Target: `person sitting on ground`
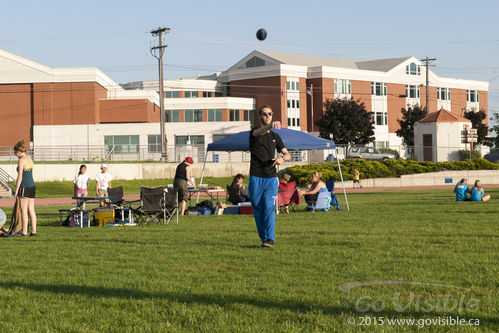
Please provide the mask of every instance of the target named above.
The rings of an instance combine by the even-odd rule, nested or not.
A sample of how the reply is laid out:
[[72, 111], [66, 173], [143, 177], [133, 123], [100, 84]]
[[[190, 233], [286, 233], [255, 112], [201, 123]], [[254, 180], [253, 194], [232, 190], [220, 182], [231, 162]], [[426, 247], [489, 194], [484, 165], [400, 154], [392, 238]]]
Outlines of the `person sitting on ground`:
[[462, 178], [456, 185], [454, 191], [456, 194], [456, 201], [470, 201], [469, 197], [468, 199], [467, 197], [467, 193], [470, 193], [471, 195], [471, 192], [468, 187], [466, 178]]
[[311, 176], [312, 184], [308, 191], [299, 192], [302, 194], [300, 195], [304, 195], [305, 201], [310, 205], [315, 203], [316, 202], [320, 192], [324, 192], [327, 191], [327, 187], [325, 183], [321, 180], [322, 174], [318, 172], [313, 172]]
[[279, 192], [286, 192], [290, 191], [294, 192], [289, 196], [289, 202], [284, 203], [284, 207], [285, 213], [289, 213], [289, 206], [294, 203], [298, 205], [299, 204], [301, 203], [301, 198], [299, 193], [297, 189], [296, 188], [296, 182], [294, 181], [290, 182], [291, 177], [289, 174], [285, 173], [281, 177], [278, 188]]
[[490, 199], [490, 195], [485, 195], [484, 191], [481, 185], [480, 180], [476, 180], [474, 184], [474, 187], [472, 188], [470, 197], [471, 201], [487, 201]]
[[237, 174], [234, 178], [232, 183], [229, 187], [229, 201], [230, 201], [234, 204], [236, 204], [240, 202], [249, 202], [249, 198], [248, 193], [244, 188], [243, 186], [244, 176], [241, 174]]

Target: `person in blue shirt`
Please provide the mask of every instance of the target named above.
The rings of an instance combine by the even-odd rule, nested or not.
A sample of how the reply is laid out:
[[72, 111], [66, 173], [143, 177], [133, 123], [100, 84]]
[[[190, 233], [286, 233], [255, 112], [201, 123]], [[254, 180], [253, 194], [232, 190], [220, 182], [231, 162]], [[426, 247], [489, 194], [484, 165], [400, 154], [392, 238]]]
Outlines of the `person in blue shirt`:
[[466, 178], [462, 178], [457, 184], [454, 190], [454, 191], [456, 194], [456, 201], [470, 201], [469, 197], [468, 199], [467, 197], [467, 193], [470, 193], [471, 195], [471, 192], [468, 187]]
[[487, 201], [490, 199], [490, 195], [485, 195], [484, 191], [479, 180], [476, 180], [474, 186], [471, 191], [471, 195], [470, 197], [471, 201]]

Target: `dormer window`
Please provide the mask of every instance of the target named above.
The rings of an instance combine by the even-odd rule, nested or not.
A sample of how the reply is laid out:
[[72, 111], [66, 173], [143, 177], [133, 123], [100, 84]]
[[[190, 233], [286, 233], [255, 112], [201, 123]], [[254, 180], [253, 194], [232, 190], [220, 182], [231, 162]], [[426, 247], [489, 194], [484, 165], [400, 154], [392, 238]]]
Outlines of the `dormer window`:
[[246, 62], [246, 68], [248, 68], [260, 66], [265, 66], [265, 60], [264, 60], [260, 58], [255, 56]]
[[409, 75], [421, 75], [420, 67], [415, 63], [412, 63], [406, 66], [406, 74]]

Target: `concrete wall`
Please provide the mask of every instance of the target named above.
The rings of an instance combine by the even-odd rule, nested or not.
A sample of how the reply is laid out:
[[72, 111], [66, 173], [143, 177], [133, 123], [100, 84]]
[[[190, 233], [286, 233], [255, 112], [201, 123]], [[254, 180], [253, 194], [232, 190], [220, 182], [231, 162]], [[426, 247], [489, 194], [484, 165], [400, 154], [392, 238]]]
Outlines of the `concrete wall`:
[[[145, 163], [141, 164], [129, 163], [113, 163], [108, 165], [108, 169], [114, 179], [145, 179], [174, 178], [177, 163]], [[34, 177], [35, 181], [62, 181], [73, 180], [78, 171], [80, 164], [35, 164], [34, 171]], [[241, 173], [246, 175], [249, 174], [249, 162], [232, 162], [230, 163], [207, 163], [205, 173], [205, 177], [229, 177]], [[87, 173], [91, 179], [95, 179], [96, 175], [100, 172], [100, 164], [87, 164]], [[9, 165], [0, 165], [1, 168], [14, 178], [18, 176], [16, 170], [17, 164], [11, 164]], [[198, 182], [202, 172], [203, 163], [195, 163], [192, 168], [193, 176], [196, 177]], [[307, 162], [286, 162], [286, 167], [307, 164]]]
[[[424, 186], [435, 186], [454, 185], [462, 178], [468, 178], [468, 184], [473, 184], [475, 180], [480, 180], [484, 186], [488, 185], [499, 184], [499, 170], [472, 170], [470, 171], [445, 171], [430, 173], [415, 174], [409, 175], [404, 175], [400, 177], [368, 179], [361, 179], [361, 185], [364, 187], [375, 187], [379, 188], [390, 187], [401, 187]], [[353, 188], [353, 181], [345, 181], [345, 188]], [[445, 178], [452, 178], [452, 183], [445, 183]], [[337, 181], [336, 190], [337, 191], [342, 187]]]

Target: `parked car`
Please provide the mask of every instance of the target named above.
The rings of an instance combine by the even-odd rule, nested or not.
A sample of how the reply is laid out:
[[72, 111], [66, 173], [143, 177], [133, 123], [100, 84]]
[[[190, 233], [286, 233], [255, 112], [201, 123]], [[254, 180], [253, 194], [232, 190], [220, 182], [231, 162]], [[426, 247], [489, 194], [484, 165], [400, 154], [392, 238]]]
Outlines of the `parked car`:
[[484, 156], [483, 158], [489, 161], [494, 163], [495, 162], [499, 161], [499, 149], [492, 149], [490, 153], [485, 155]]
[[348, 148], [346, 158], [350, 159], [354, 159], [359, 158], [367, 160], [376, 160], [378, 161], [388, 159], [393, 159], [396, 157], [392, 154], [379, 152], [376, 148], [372, 147], [364, 147], [352, 146]]

